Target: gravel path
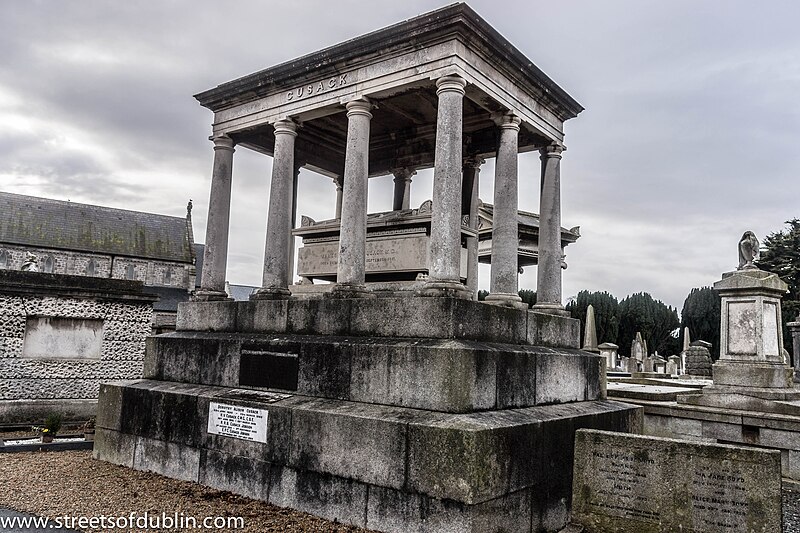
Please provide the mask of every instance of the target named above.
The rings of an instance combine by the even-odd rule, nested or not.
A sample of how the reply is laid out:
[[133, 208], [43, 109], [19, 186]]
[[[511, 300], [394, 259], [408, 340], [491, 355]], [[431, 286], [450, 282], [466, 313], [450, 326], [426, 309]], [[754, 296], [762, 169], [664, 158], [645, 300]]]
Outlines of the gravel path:
[[[42, 516], [126, 516], [133, 512], [159, 515], [163, 512], [173, 516], [176, 512], [200, 518], [221, 516], [244, 517], [245, 528], [235, 531], [297, 533], [301, 532], [354, 533], [367, 531], [362, 529], [335, 523], [303, 513], [273, 506], [266, 503], [201, 486], [197, 484], [170, 479], [156, 474], [137, 471], [92, 459], [90, 451], [68, 451], [60, 452], [0, 453], [0, 506]], [[85, 532], [100, 533], [102, 529], [86, 529]], [[190, 530], [171, 529], [171, 531], [196, 531]]]
[[[170, 479], [156, 474], [138, 471], [91, 459], [90, 451], [69, 451], [61, 452], [0, 453], [0, 506], [42, 516], [126, 516], [133, 512], [142, 513], [147, 510], [151, 515], [182, 513], [186, 516], [202, 517], [233, 516], [244, 516], [245, 528], [236, 531], [293, 533], [308, 532], [343, 533], [367, 533], [362, 529], [331, 522], [310, 515], [209, 488], [197, 484]], [[800, 491], [794, 487], [783, 490], [784, 533], [800, 533]], [[87, 533], [101, 533], [101, 529], [85, 529]], [[174, 529], [171, 531], [193, 531]]]

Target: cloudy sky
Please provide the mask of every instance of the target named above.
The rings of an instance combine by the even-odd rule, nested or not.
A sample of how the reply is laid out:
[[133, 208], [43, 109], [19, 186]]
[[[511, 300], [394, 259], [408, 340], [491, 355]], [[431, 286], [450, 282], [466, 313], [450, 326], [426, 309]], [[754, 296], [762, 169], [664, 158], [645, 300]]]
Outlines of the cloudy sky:
[[[800, 4], [795, 1], [566, 1], [562, 2], [475, 0], [470, 5], [587, 109], [566, 125], [566, 151], [562, 165], [562, 209], [564, 226], [581, 226], [582, 239], [567, 248], [569, 268], [564, 274], [565, 299], [583, 289], [610, 291], [619, 298], [643, 290], [679, 309], [690, 288], [710, 284], [737, 265], [736, 241], [749, 228], [761, 238], [800, 214], [800, 32]], [[194, 199], [195, 240], [203, 243], [212, 160], [211, 113], [198, 105], [191, 95], [216, 85], [445, 5], [436, 1], [310, 1], [33, 1], [0, 0], [0, 190], [182, 216], [188, 199]], [[271, 159], [240, 148], [235, 155], [232, 227], [228, 276], [232, 283], [260, 284]], [[300, 181], [299, 212], [319, 219], [333, 216], [334, 188], [330, 179], [304, 171]], [[520, 208], [538, 212], [538, 156], [521, 156]], [[370, 211], [391, 209], [391, 178], [370, 181]], [[422, 171], [413, 182], [412, 205], [430, 197], [431, 173]], [[521, 288], [535, 288], [535, 268], [521, 275]], [[482, 180], [481, 198], [492, 202], [491, 179]], [[493, 174], [491, 160], [481, 175]]]

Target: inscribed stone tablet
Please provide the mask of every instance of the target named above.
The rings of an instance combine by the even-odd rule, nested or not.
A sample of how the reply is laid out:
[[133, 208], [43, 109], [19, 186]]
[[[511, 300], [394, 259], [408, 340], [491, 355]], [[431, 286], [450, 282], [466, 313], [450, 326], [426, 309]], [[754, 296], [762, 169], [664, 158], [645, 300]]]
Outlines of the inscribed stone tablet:
[[268, 414], [267, 410], [211, 402], [209, 408], [208, 426], [207, 433], [237, 438], [244, 440], [267, 443], [267, 428]]
[[694, 532], [749, 533], [781, 532], [781, 476], [779, 451], [720, 445], [582, 429], [576, 432], [573, 490], [573, 522], [583, 525], [593, 533], [631, 532], [640, 533]]

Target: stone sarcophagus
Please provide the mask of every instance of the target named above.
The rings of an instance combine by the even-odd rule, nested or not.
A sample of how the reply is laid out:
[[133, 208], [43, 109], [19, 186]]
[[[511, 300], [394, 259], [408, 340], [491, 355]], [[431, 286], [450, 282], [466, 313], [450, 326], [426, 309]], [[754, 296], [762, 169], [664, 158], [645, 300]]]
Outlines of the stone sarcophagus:
[[[365, 277], [367, 283], [384, 283], [399, 282], [394, 284], [398, 288], [423, 279], [428, 274], [429, 254], [429, 242], [431, 219], [431, 202], [427, 201], [417, 209], [368, 214], [365, 259]], [[308, 283], [316, 280], [336, 282], [339, 247], [340, 219], [335, 219], [317, 222], [307, 217], [301, 217], [301, 227], [292, 231], [293, 235], [302, 237], [303, 246], [298, 250], [297, 265], [297, 274], [304, 280], [300, 283]], [[477, 232], [463, 224], [461, 230], [462, 239], [460, 276], [463, 282], [467, 277], [467, 238], [477, 236]]]

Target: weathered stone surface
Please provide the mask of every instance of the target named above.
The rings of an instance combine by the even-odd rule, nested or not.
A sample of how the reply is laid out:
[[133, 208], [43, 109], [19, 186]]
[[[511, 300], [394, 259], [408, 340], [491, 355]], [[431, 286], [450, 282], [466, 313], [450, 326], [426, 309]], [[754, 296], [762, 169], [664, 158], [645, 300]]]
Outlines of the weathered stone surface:
[[503, 533], [530, 530], [531, 513], [530, 502], [530, 490], [519, 491], [501, 498], [470, 506], [451, 501], [434, 499], [423, 495], [409, 494], [392, 489], [370, 486], [367, 513], [367, 528], [382, 531], [400, 531], [434, 533]]
[[634, 532], [639, 533], [684, 531], [695, 532], [772, 532], [781, 530], [781, 495], [780, 453], [775, 451], [620, 434], [601, 431], [580, 430], [576, 433], [575, 466], [573, 490], [573, 520], [596, 533]]
[[[496, 371], [495, 361], [499, 359], [493, 350], [480, 350], [471, 344], [458, 341], [433, 342], [429, 341], [401, 341], [397, 343], [365, 344], [353, 348], [351, 359], [352, 384], [350, 398], [355, 401], [405, 406], [437, 411], [466, 412], [471, 410], [494, 408], [496, 399], [496, 385], [499, 381]], [[532, 360], [535, 367], [535, 356], [526, 355], [525, 360]]]
[[351, 480], [307, 471], [299, 471], [292, 468], [275, 465], [270, 470], [269, 503], [282, 507], [288, 507], [340, 522], [365, 527], [368, 485]]
[[536, 404], [556, 403], [585, 400], [587, 392], [587, 381], [586, 370], [588, 357], [573, 355], [569, 356], [558, 353], [540, 354], [537, 360], [536, 389]]
[[402, 419], [409, 414], [396, 409], [371, 405], [317, 400], [298, 406], [292, 412], [292, 442], [289, 465], [299, 470], [321, 472], [381, 486], [400, 488], [404, 486], [406, 471], [406, 425]]
[[198, 481], [200, 461], [200, 452], [198, 448], [138, 436], [136, 441], [133, 462], [133, 469], [151, 471], [169, 477], [186, 481]]
[[270, 463], [252, 458], [211, 450], [201, 450], [198, 482], [217, 489], [231, 492], [252, 498], [266, 501], [268, 497]]
[[236, 316], [237, 306], [235, 301], [194, 301], [192, 302], [183, 302], [178, 304], [176, 323], [176, 331], [236, 331]]
[[131, 468], [134, 464], [134, 454], [137, 440], [136, 436], [121, 433], [113, 430], [100, 427], [96, 427], [95, 434], [95, 439], [93, 449], [93, 458], [102, 460]]
[[246, 302], [236, 302], [237, 313], [236, 318], [236, 330], [242, 332], [285, 332], [287, 329], [288, 307], [288, 301], [284, 299], [276, 299], [274, 300], [253, 300]]
[[528, 314], [527, 343], [531, 345], [579, 349], [580, 321], [572, 318], [541, 312], [530, 311]]

